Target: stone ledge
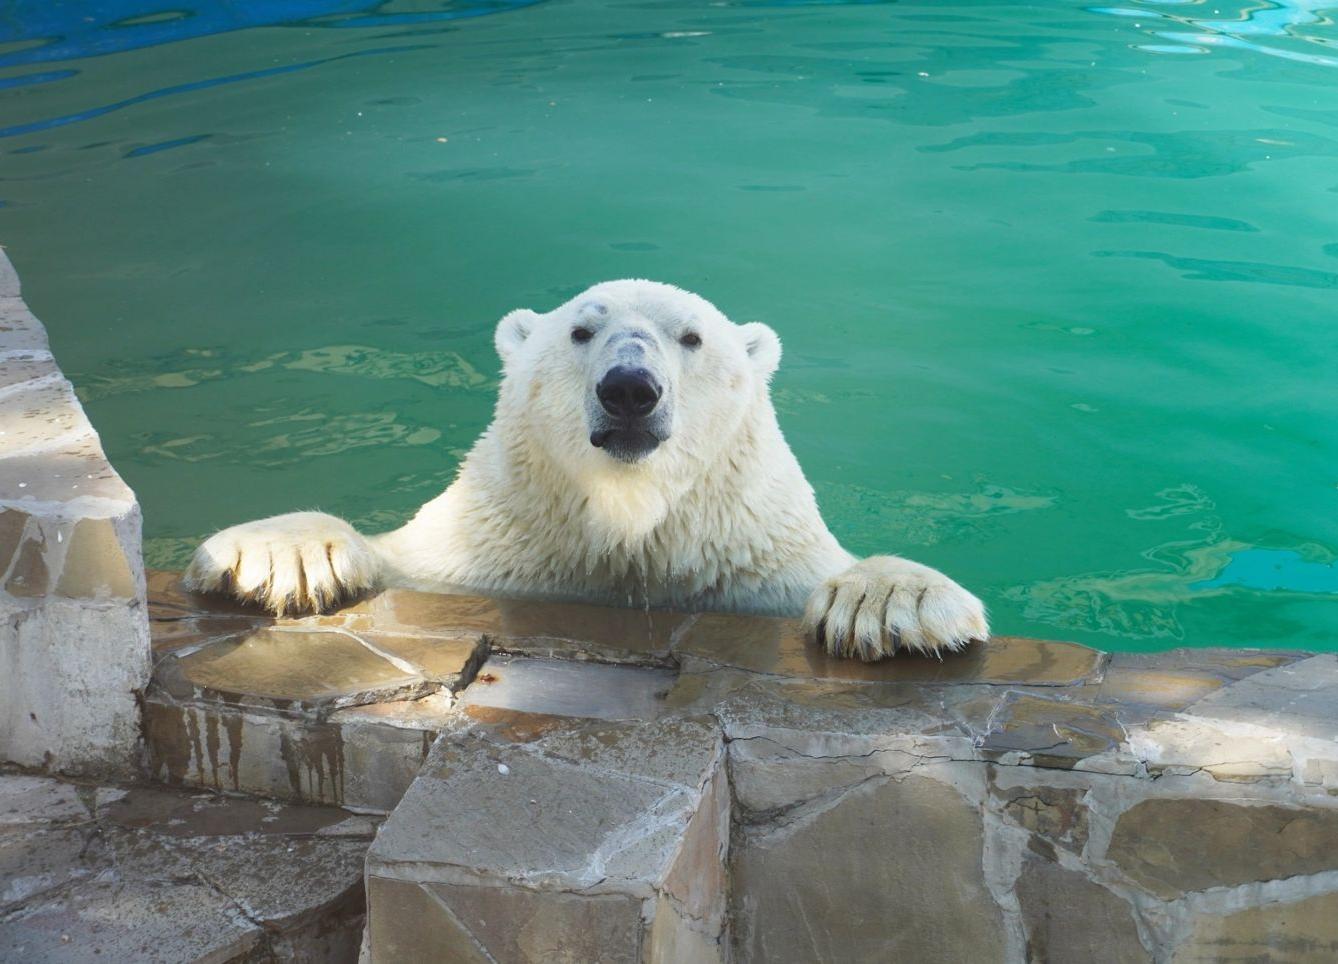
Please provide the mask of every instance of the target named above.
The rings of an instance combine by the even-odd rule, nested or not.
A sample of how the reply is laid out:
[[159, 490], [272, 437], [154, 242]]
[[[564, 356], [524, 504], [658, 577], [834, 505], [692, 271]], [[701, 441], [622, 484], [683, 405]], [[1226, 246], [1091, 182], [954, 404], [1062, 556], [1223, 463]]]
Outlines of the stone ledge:
[[0, 760], [67, 773], [130, 775], [135, 769], [139, 732], [136, 700], [149, 680], [149, 647], [140, 545], [140, 513], [134, 496], [108, 464], [97, 438], [70, 386], [52, 360], [42, 326], [23, 303], [17, 277], [6, 257], [0, 252], [0, 663], [8, 668], [0, 683]]
[[[657, 613], [390, 591], [330, 616], [279, 622], [178, 592], [169, 575], [152, 575], [158, 673], [148, 711], [184, 714], [169, 727], [178, 781], [214, 787], [266, 760], [298, 760], [240, 788], [310, 799], [349, 787], [393, 813], [368, 855], [370, 960], [436, 955], [463, 960], [538, 961], [589, 951], [609, 961], [1001, 960], [1328, 960], [1335, 945], [1325, 914], [1338, 902], [1338, 723], [1338, 655], [1215, 649], [1108, 655], [1070, 644], [1001, 637], [961, 658], [898, 657], [872, 666], [826, 659], [786, 619]], [[312, 650], [263, 642], [326, 644], [331, 633], [360, 669], [342, 675], [277, 665], [310, 659]], [[249, 695], [247, 677], [201, 676], [201, 667], [252, 671], [269, 661]], [[417, 649], [354, 648], [387, 637]], [[448, 662], [435, 679], [425, 666], [435, 655]]]

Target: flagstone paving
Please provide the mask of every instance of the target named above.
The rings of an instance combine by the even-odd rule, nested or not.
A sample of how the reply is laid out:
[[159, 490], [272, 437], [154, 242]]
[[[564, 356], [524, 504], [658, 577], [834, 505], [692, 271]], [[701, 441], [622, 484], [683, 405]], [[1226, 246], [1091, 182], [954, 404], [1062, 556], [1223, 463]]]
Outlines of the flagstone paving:
[[263, 960], [355, 961], [364, 918], [363, 857], [379, 820], [337, 808], [304, 806], [142, 786], [123, 787], [71, 784], [42, 776], [0, 773], [0, 960], [19, 962], [157, 962]]

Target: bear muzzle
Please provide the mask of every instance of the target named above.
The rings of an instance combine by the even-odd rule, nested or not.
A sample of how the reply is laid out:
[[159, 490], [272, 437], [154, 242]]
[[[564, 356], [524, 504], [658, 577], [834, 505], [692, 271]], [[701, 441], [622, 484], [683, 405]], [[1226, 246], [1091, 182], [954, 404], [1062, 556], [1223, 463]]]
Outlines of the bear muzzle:
[[661, 403], [664, 394], [662, 386], [652, 373], [644, 368], [619, 365], [608, 370], [594, 390], [600, 407], [592, 413], [594, 426], [590, 436], [590, 444], [623, 462], [635, 462], [652, 452], [668, 437], [666, 413]]

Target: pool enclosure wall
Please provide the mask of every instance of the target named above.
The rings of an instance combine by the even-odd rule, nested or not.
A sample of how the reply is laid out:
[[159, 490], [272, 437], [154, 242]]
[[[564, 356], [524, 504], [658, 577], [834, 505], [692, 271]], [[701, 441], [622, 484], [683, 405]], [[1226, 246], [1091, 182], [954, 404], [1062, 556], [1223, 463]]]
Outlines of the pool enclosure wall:
[[[193, 836], [190, 871], [216, 902], [180, 902], [172, 927], [192, 934], [190, 961], [251, 961], [263, 930], [295, 959], [352, 961], [363, 960], [704, 962], [871, 961], [1328, 961], [1338, 957], [1338, 655], [1246, 649], [1107, 654], [1073, 644], [1004, 637], [942, 661], [903, 655], [874, 665], [826, 658], [789, 619], [617, 609], [390, 590], [329, 615], [290, 621], [183, 591], [174, 573], [143, 573], [138, 506], [108, 463], [6, 261], [0, 263], [0, 616], [0, 763], [19, 764], [41, 792], [94, 819], [131, 784], [157, 817], [126, 806], [102, 828], [109, 838], [158, 819], [163, 835], [143, 837], [154, 880], [111, 885], [89, 874], [81, 837], [66, 864], [47, 860], [45, 889], [0, 910], [0, 949], [51, 945], [87, 960], [108, 928], [126, 927], [125, 893], [163, 887], [157, 857], [179, 853], [202, 805], [253, 811], [237, 827], [281, 826], [292, 839], [252, 849], [270, 863], [235, 861], [258, 835], [236, 832], [233, 850]], [[263, 913], [269, 883], [285, 880], [283, 897], [318, 895], [308, 907]], [[0, 880], [16, 848], [0, 786]], [[41, 859], [58, 852], [55, 830], [26, 835]], [[48, 784], [37, 773], [97, 777], [104, 786]], [[156, 905], [142, 902], [135, 928], [163, 925]], [[321, 863], [308, 852], [322, 842], [336, 857]], [[304, 859], [328, 873], [293, 873]]]

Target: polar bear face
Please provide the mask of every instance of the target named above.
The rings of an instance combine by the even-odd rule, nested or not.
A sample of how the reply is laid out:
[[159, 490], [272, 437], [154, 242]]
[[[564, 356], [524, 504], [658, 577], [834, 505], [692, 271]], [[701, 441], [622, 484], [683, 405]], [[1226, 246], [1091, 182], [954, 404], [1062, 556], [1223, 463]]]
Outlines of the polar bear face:
[[686, 486], [727, 448], [750, 412], [769, 407], [767, 385], [780, 360], [780, 342], [772, 330], [759, 322], [736, 326], [704, 298], [670, 285], [636, 279], [599, 284], [545, 315], [524, 308], [507, 314], [497, 326], [496, 345], [505, 365], [496, 427], [513, 445], [523, 439], [539, 445], [577, 484], [614, 480], [626, 491], [631, 479], [646, 478], [664, 495]]

